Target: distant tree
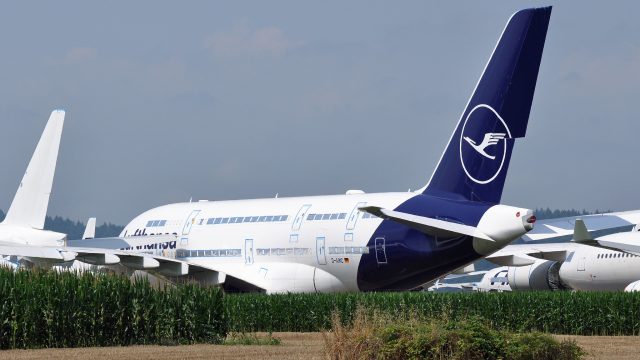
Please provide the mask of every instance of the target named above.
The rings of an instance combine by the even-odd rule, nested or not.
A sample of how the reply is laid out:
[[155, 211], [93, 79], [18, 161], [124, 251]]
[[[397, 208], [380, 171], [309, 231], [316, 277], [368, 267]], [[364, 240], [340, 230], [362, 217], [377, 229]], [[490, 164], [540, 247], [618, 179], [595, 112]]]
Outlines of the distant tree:
[[611, 210], [603, 211], [602, 212], [598, 210], [591, 212], [584, 209], [582, 210], [571, 209], [569, 210], [557, 210], [559, 209], [551, 210], [548, 206], [545, 210], [544, 208], [535, 209], [534, 212], [537, 218], [541, 220], [546, 219], [560, 218], [567, 217], [571, 217], [604, 213], [611, 212]]

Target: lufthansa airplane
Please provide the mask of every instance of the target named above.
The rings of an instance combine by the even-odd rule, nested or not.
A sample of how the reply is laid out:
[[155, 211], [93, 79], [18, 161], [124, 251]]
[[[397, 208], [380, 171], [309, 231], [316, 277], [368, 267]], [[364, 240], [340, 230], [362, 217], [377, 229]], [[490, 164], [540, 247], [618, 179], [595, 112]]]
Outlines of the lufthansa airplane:
[[[515, 140], [525, 135], [551, 12], [551, 7], [520, 10], [510, 18], [464, 110], [428, 184], [417, 192], [365, 194], [361, 191], [349, 191], [343, 195], [227, 201], [206, 201], [172, 204], [152, 209], [137, 216], [124, 229], [116, 243], [100, 239], [74, 241], [57, 250], [94, 265], [122, 264], [133, 268], [151, 270], [170, 276], [185, 276], [200, 282], [220, 285], [227, 290], [268, 292], [319, 292], [397, 290], [411, 289], [434, 280], [496, 251], [533, 229], [535, 217], [530, 209], [499, 204]], [[159, 241], [163, 236], [173, 239]]]
[[122, 238], [164, 234], [176, 234], [176, 244], [151, 245], [149, 251], [217, 272], [216, 280], [226, 288], [243, 291], [288, 292], [309, 292], [399, 290], [412, 289], [492, 253], [531, 230], [536, 219], [531, 210], [499, 204], [515, 140], [525, 135], [551, 11], [548, 7], [518, 11], [512, 16], [502, 34], [428, 184], [417, 192], [365, 194], [361, 191], [348, 191], [345, 195], [226, 201], [205, 201], [171, 204], [146, 211], [132, 220], [121, 233]]

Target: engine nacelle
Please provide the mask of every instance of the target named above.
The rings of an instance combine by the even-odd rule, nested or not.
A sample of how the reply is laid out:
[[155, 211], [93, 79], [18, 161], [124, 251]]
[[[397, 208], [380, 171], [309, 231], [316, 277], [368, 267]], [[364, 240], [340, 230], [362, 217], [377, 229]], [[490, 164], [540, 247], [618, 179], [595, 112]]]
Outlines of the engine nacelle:
[[560, 262], [545, 260], [538, 260], [532, 265], [517, 267], [509, 267], [508, 275], [508, 279], [511, 289], [515, 291], [524, 290], [564, 290], [569, 288], [561, 282], [559, 275], [559, 271], [562, 263]]
[[640, 280], [633, 282], [626, 286], [624, 290], [626, 292], [635, 292], [640, 291]]

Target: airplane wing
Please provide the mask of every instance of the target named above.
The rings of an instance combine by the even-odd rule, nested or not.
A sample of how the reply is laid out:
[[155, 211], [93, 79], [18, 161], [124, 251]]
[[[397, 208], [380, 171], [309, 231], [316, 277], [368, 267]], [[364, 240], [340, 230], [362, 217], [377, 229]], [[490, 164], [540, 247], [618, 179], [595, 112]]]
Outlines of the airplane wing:
[[176, 235], [159, 235], [157, 236], [147, 236], [123, 238], [103, 238], [87, 240], [71, 240], [67, 242], [67, 246], [43, 246], [6, 244], [0, 245], [0, 255], [20, 257], [35, 263], [39, 261], [51, 264], [69, 262], [75, 260], [94, 265], [112, 265], [119, 264], [131, 269], [151, 271], [166, 276], [173, 277], [191, 275], [206, 276], [207, 283], [212, 284], [224, 282], [225, 274], [211, 268], [174, 258], [175, 250], [168, 249], [171, 241], [176, 242]]
[[573, 233], [575, 226], [576, 220], [580, 219], [584, 222], [587, 229], [591, 236], [596, 237], [607, 235], [612, 233], [631, 230], [636, 224], [640, 224], [640, 210], [632, 210], [634, 211], [617, 212], [552, 219], [538, 220], [535, 228], [522, 237], [524, 242], [539, 241], [543, 240], [557, 242], [572, 240]]
[[571, 252], [575, 251], [577, 244], [573, 243], [545, 243], [543, 244], [525, 244], [509, 245], [498, 251], [486, 257], [487, 260], [495, 264], [503, 266], [523, 266], [530, 265], [539, 260], [565, 261]]
[[[573, 226], [570, 236], [573, 241], [562, 243], [530, 243], [513, 245], [509, 245], [502, 249], [486, 257], [486, 259], [496, 264], [504, 266], [523, 266], [530, 265], [541, 259], [557, 261], [565, 261], [569, 255], [575, 250], [576, 246], [586, 245], [620, 251], [628, 252], [636, 255], [640, 254], [640, 232], [636, 231], [615, 233], [599, 237], [593, 235], [596, 231], [590, 231], [587, 226], [587, 221], [581, 218], [572, 218]], [[618, 217], [608, 215], [605, 224], [600, 225], [601, 229], [608, 228], [616, 221], [620, 221]], [[596, 216], [596, 219], [602, 219], [602, 216]]]

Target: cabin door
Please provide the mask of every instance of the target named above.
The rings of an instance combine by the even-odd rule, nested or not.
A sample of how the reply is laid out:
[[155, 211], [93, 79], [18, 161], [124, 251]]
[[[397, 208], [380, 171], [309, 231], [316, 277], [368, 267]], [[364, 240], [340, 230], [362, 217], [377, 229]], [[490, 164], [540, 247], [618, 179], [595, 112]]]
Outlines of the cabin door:
[[197, 215], [199, 214], [200, 210], [193, 210], [190, 214], [188, 218], [187, 218], [183, 227], [182, 235], [189, 235], [190, 232], [192, 227], [196, 220]]
[[387, 260], [385, 242], [385, 238], [383, 237], [378, 237], [375, 239], [375, 243], [376, 259], [378, 264], [387, 264]]
[[254, 260], [253, 239], [245, 239], [245, 264], [253, 264]]
[[319, 265], [326, 265], [326, 261], [325, 242], [325, 237], [317, 237], [316, 240], [316, 249], [317, 261]]

